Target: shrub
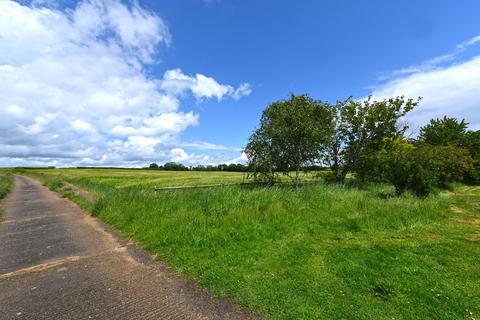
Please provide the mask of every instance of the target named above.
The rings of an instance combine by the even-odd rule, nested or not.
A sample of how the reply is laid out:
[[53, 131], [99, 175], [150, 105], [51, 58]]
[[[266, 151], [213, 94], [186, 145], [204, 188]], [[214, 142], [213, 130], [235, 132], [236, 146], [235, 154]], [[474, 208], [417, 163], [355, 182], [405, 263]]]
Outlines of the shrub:
[[467, 150], [452, 145], [444, 146], [434, 146], [426, 144], [422, 144], [415, 146], [403, 140], [398, 139], [389, 142], [388, 147], [379, 153], [378, 160], [384, 172], [385, 178], [393, 184], [397, 194], [401, 195], [407, 190], [411, 191], [418, 196], [426, 196], [431, 193], [434, 188], [440, 186], [445, 186], [448, 182], [463, 181], [466, 176], [474, 171], [473, 160]]
[[386, 178], [394, 185], [397, 194], [400, 195], [409, 190], [419, 196], [424, 196], [429, 194], [436, 183], [437, 177], [435, 172], [434, 164], [431, 160], [431, 156], [428, 149], [417, 150], [414, 146], [405, 142], [395, 142], [388, 151], [383, 153], [385, 165]]

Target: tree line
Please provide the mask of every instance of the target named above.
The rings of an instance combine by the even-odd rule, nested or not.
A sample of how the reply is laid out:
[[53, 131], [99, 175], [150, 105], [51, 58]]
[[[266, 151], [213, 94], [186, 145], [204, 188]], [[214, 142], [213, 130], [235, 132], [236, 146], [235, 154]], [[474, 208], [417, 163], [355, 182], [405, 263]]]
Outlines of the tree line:
[[301, 183], [301, 173], [312, 166], [327, 167], [332, 169], [328, 179], [342, 184], [349, 174], [362, 181], [389, 182], [394, 185], [397, 193], [401, 194], [408, 190], [418, 195], [427, 195], [435, 188], [457, 181], [471, 183], [478, 183], [480, 179], [480, 131], [468, 130], [468, 123], [452, 118], [434, 119], [427, 125], [421, 128], [418, 138], [407, 138], [406, 133], [409, 127], [403, 117], [417, 107], [421, 99], [407, 99], [402, 96], [375, 101], [372, 97], [362, 100], [356, 100], [351, 97], [333, 104], [326, 101], [316, 100], [305, 94], [292, 95], [287, 99], [273, 102], [263, 111], [258, 128], [252, 133], [244, 151], [248, 158], [248, 168], [255, 179], [271, 184], [277, 180], [280, 173], [291, 177], [295, 187], [299, 188]]
[[246, 172], [249, 170], [248, 166], [240, 163], [234, 164], [228, 164], [208, 165], [186, 166], [180, 163], [172, 162], [168, 162], [160, 166], [156, 163], [151, 163], [148, 168], [149, 169], [173, 171], [216, 171], [239, 172]]

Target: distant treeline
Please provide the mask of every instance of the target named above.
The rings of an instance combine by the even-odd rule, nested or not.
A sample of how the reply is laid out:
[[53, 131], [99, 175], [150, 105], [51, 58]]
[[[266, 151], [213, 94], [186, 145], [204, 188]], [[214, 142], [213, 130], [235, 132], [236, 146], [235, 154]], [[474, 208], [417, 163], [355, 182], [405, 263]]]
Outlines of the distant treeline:
[[168, 162], [162, 165], [158, 165], [157, 163], [151, 163], [147, 169], [159, 170], [180, 171], [219, 171], [242, 172], [247, 172], [250, 168], [246, 165], [238, 163], [239, 164], [228, 164], [208, 165], [186, 166], [182, 164], [174, 162]]
[[[216, 171], [239, 172], [248, 172], [252, 171], [251, 166], [239, 163], [235, 164], [228, 164], [208, 165], [186, 166], [182, 164], [174, 162], [168, 162], [163, 165], [159, 165], [156, 163], [151, 163], [147, 169], [159, 170], [176, 171]], [[302, 169], [304, 171], [315, 171], [328, 170], [328, 167], [323, 167], [319, 165], [309, 165], [307, 166], [303, 166]]]
[[54, 169], [57, 167], [53, 166], [45, 166], [41, 167], [43, 166], [36, 167], [22, 166], [18, 166], [13, 168], [17, 170], [35, 169]]

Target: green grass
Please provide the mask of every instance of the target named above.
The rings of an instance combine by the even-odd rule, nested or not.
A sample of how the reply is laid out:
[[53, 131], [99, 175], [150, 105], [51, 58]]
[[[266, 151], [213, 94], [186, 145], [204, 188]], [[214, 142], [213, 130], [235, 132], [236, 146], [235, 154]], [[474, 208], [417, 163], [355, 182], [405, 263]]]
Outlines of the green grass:
[[84, 184], [91, 184], [92, 182], [97, 186], [113, 187], [118, 189], [123, 188], [149, 188], [169, 186], [199, 185], [214, 184], [222, 184], [241, 183], [247, 179], [243, 173], [233, 172], [200, 172], [178, 171], [149, 170], [133, 169], [128, 170], [124, 169], [47, 169], [45, 170], [23, 170], [29, 174], [43, 174], [52, 177], [59, 177], [73, 183]]
[[13, 179], [12, 175], [8, 173], [4, 173], [0, 172], [0, 199], [4, 198], [8, 193], [11, 189], [13, 185]]
[[[177, 186], [207, 185], [216, 184], [233, 184], [252, 183], [253, 181], [248, 179], [246, 173], [236, 172], [212, 172], [190, 171], [170, 171], [156, 170], [134, 169], [27, 169], [23, 170], [17, 170], [16, 172], [54, 180], [55, 177], [63, 179], [72, 183], [84, 185], [90, 185], [94, 188], [103, 187], [120, 189], [127, 188], [133, 188], [152, 189], [156, 187]], [[314, 174], [302, 174], [302, 177], [305, 182], [317, 181], [326, 172], [322, 172]], [[290, 178], [282, 175], [280, 179], [283, 183], [291, 182]]]
[[[2, 199], [6, 196], [13, 186], [13, 177], [12, 175], [8, 173], [0, 172], [0, 199]], [[3, 210], [0, 206], [0, 220], [3, 215]]]
[[98, 195], [99, 199], [91, 209], [93, 213], [139, 243], [187, 277], [221, 297], [227, 297], [267, 318], [280, 319], [478, 319], [480, 315], [480, 187], [454, 186], [453, 191], [421, 199], [411, 196], [395, 197], [390, 185], [363, 185], [340, 187], [319, 182], [306, 185], [300, 191], [284, 186], [269, 188], [245, 186], [154, 192], [152, 186], [194, 183], [224, 183], [223, 179], [242, 182], [242, 174], [229, 173], [161, 172], [122, 170], [71, 170], [42, 170], [44, 174], [74, 183]]

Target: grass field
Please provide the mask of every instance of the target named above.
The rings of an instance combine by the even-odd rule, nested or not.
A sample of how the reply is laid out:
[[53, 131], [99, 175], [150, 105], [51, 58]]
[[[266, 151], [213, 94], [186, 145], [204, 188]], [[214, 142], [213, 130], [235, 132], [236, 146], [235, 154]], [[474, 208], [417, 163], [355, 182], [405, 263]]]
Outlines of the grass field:
[[242, 183], [245, 174], [236, 172], [201, 172], [175, 171], [124, 169], [47, 169], [45, 170], [30, 170], [28, 171], [53, 176], [60, 176], [64, 179], [77, 183], [84, 184], [88, 184], [93, 183], [98, 186], [102, 186], [118, 188], [128, 188], [132, 187], [139, 188], [150, 188], [168, 186], [175, 186], [205, 184], [217, 184]]
[[6, 195], [10, 190], [13, 184], [13, 177], [9, 174], [0, 172], [0, 199], [1, 199], [6, 196]]
[[28, 171], [54, 188], [61, 186], [60, 178], [96, 194], [99, 200], [89, 208], [96, 216], [109, 223], [169, 264], [182, 274], [221, 297], [229, 297], [237, 303], [272, 319], [480, 319], [480, 187], [457, 186], [451, 191], [421, 199], [410, 196], [395, 197], [393, 189], [385, 185], [351, 185], [341, 187], [320, 182], [307, 184], [300, 191], [286, 186], [271, 188], [242, 186], [187, 190], [153, 191], [154, 186], [243, 182], [243, 175], [238, 173], [174, 172], [143, 170], [56, 170]]
[[[13, 177], [9, 174], [0, 172], [0, 199], [4, 198], [11, 189], [13, 185]], [[0, 219], [2, 218], [3, 212], [3, 210], [0, 206]]]

